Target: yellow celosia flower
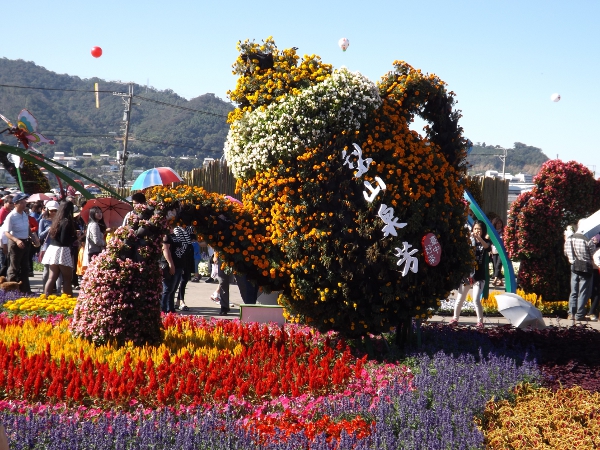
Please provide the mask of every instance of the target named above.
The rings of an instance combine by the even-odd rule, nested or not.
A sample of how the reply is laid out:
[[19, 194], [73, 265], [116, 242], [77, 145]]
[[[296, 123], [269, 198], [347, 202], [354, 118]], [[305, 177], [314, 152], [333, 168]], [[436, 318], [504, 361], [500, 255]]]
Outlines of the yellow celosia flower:
[[144, 363], [151, 357], [156, 366], [161, 363], [166, 349], [171, 356], [171, 361], [186, 354], [192, 356], [206, 356], [211, 361], [224, 352], [234, 355], [239, 355], [242, 351], [241, 344], [224, 335], [222, 330], [218, 329], [208, 332], [202, 328], [192, 328], [189, 323], [183, 323], [181, 331], [175, 326], [167, 328], [163, 343], [159, 346], [150, 346], [136, 347], [130, 341], [120, 348], [112, 344], [97, 346], [84, 339], [74, 338], [69, 331], [69, 323], [66, 319], [55, 325], [46, 322], [36, 323], [32, 320], [25, 320], [23, 325], [8, 325], [0, 336], [0, 341], [8, 345], [17, 340], [24, 346], [29, 356], [42, 353], [49, 346], [52, 358], [59, 361], [63, 355], [67, 361], [72, 360], [79, 362], [81, 352], [95, 361], [101, 363], [107, 363], [111, 369], [121, 370], [126, 356], [129, 352], [133, 367], [140, 362]]

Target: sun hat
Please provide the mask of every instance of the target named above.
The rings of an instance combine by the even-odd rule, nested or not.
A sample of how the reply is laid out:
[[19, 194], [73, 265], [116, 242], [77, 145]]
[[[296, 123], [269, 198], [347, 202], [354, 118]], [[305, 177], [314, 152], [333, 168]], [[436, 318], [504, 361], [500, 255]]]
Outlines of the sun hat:
[[30, 197], [28, 196], [30, 195], [23, 193], [18, 193], [20, 194], [16, 194], [13, 198], [13, 202], [16, 203], [17, 203]]
[[49, 201], [47, 201], [45, 205], [46, 209], [51, 210], [58, 210], [59, 206], [59, 203], [55, 201], [51, 200]]

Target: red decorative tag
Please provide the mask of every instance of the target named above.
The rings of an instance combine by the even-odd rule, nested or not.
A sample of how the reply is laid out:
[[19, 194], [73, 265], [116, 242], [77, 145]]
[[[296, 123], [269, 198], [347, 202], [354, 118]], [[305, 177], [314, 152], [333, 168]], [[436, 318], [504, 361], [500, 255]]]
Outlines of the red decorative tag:
[[438, 265], [441, 259], [442, 248], [439, 242], [433, 233], [429, 233], [423, 237], [422, 242], [423, 251], [426, 263], [431, 266], [435, 266]]

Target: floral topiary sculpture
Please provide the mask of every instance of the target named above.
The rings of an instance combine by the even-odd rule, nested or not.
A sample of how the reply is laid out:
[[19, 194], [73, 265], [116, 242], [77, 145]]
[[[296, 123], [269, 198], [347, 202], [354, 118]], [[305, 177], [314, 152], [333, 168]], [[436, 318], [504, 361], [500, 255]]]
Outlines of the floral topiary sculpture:
[[165, 219], [159, 214], [154, 214], [154, 209], [139, 204], [136, 208], [137, 215], [130, 217], [128, 226], [118, 228], [108, 243], [107, 249], [95, 258], [87, 269], [81, 283], [81, 289], [73, 315], [71, 330], [75, 336], [86, 338], [98, 344], [102, 344], [112, 341], [122, 346], [129, 341], [136, 345], [157, 344], [162, 340], [162, 327], [160, 307], [160, 295], [162, 291], [161, 276], [158, 263], [162, 250], [162, 236], [167, 231]]
[[545, 301], [567, 300], [570, 292], [570, 266], [564, 254], [564, 232], [569, 224], [575, 223], [600, 209], [600, 180], [596, 180], [590, 170], [581, 164], [574, 161], [549, 160], [543, 165], [534, 179], [535, 186], [531, 191], [520, 195], [511, 205], [505, 233], [505, 242], [511, 257], [520, 261], [518, 284], [524, 291], [542, 296]]
[[[240, 54], [233, 68], [239, 77], [236, 89], [228, 94], [239, 106], [228, 116], [231, 126], [224, 153], [233, 171], [243, 206], [199, 188], [183, 186], [172, 189], [158, 186], [150, 193], [159, 210], [179, 201], [182, 205], [181, 220], [195, 225], [198, 233], [222, 254], [226, 264], [268, 290], [280, 290], [279, 300], [291, 320], [304, 321], [323, 331], [337, 330], [350, 337], [382, 332], [413, 318], [425, 318], [471, 269], [472, 258], [465, 231], [465, 205], [463, 201], [465, 143], [458, 122], [460, 114], [453, 109], [453, 95], [436, 75], [425, 75], [403, 62], [394, 62], [394, 68], [376, 85], [360, 74], [344, 69], [335, 70], [313, 55], [299, 59], [294, 49], [278, 50], [270, 37], [262, 45], [247, 41], [238, 45]], [[424, 137], [408, 128], [416, 114], [428, 121]]]

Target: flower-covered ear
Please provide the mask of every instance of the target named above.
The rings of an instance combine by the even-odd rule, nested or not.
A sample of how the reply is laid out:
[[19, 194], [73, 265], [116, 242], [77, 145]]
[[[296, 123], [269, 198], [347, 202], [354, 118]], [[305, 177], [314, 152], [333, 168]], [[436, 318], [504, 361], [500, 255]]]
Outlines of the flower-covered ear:
[[457, 124], [461, 116], [459, 111], [453, 110], [454, 102], [454, 92], [446, 92], [446, 83], [433, 74], [424, 74], [403, 61], [394, 61], [394, 70], [383, 76], [379, 86], [382, 98], [391, 98], [397, 101], [403, 107], [405, 120], [410, 123], [416, 114], [429, 123], [425, 128], [428, 140], [438, 146], [450, 164], [457, 166], [462, 164], [466, 155], [466, 141], [462, 136], [462, 128]]

